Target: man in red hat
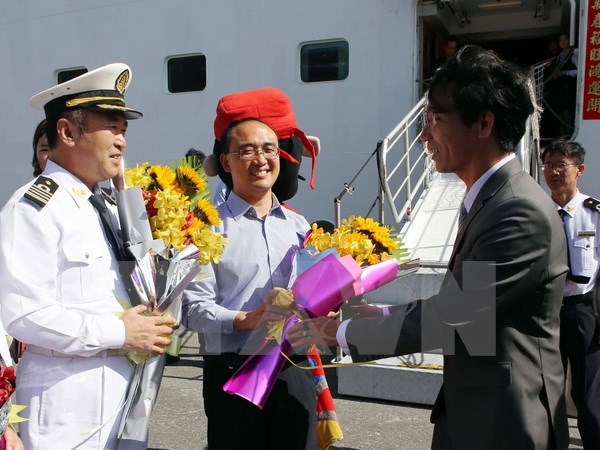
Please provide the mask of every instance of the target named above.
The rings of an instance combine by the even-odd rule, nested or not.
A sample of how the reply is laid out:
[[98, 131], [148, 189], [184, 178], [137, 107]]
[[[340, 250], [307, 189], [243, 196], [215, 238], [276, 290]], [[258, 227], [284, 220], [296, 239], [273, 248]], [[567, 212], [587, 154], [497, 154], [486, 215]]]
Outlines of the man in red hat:
[[[303, 217], [282, 206], [273, 192], [273, 187], [280, 174], [280, 151], [278, 135], [265, 121], [250, 117], [228, 123], [220, 138], [220, 166], [231, 178], [231, 191], [226, 201], [217, 207], [222, 223], [218, 228], [229, 240], [219, 264], [210, 266], [207, 271], [209, 277], [191, 284], [184, 295], [183, 322], [188, 329], [205, 333], [207, 354], [204, 358], [203, 396], [205, 412], [208, 419], [208, 445], [211, 450], [239, 448], [274, 449], [317, 449], [315, 390], [311, 373], [288, 366], [281, 372], [273, 390], [262, 410], [243, 398], [223, 392], [223, 386], [263, 341], [266, 335], [265, 322], [286, 317], [288, 312], [271, 305], [271, 298], [264, 298], [272, 288], [288, 288], [293, 252], [301, 246], [309, 225]], [[306, 359], [297, 357], [298, 362]]]
[[299, 170], [302, 157], [310, 157], [312, 164], [311, 168], [310, 187], [314, 189], [315, 183], [316, 158], [320, 150], [320, 140], [314, 136], [308, 136], [298, 127], [291, 101], [282, 90], [272, 87], [265, 87], [248, 91], [238, 92], [226, 95], [219, 100], [216, 110], [217, 114], [214, 124], [215, 143], [213, 149], [213, 155], [208, 156], [204, 164], [205, 171], [210, 177], [218, 174], [222, 181], [215, 195], [215, 202], [219, 203], [226, 198], [227, 194], [231, 189], [232, 181], [231, 175], [223, 169], [218, 160], [222, 152], [221, 138], [228, 125], [234, 121], [252, 117], [265, 121], [276, 133], [279, 141], [280, 153], [280, 174], [273, 187], [273, 192], [281, 202], [289, 200], [297, 193], [298, 185]]

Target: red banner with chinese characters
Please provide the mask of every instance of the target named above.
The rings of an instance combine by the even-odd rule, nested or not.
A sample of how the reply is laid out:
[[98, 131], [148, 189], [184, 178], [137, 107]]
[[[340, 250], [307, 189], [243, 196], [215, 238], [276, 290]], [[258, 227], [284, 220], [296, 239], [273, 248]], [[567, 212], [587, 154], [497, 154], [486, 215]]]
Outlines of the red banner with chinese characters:
[[600, 119], [600, 0], [590, 0], [588, 7], [588, 15], [585, 65], [584, 84], [583, 120], [596, 120]]

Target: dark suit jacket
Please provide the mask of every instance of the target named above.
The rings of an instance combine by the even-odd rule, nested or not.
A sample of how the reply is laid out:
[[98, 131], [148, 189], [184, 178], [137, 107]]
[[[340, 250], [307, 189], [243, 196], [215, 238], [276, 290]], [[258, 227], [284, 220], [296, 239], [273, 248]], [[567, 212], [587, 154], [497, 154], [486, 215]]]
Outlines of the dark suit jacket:
[[[435, 423], [445, 412], [450, 449], [540, 449], [568, 447], [568, 432], [564, 393], [563, 370], [559, 349], [559, 313], [567, 268], [564, 232], [557, 212], [549, 197], [530, 176], [521, 170], [519, 161], [514, 159], [499, 169], [482, 187], [456, 240], [447, 275], [438, 294], [428, 299], [416, 301], [401, 307], [385, 318], [351, 320], [347, 326], [346, 337], [353, 357], [399, 355], [444, 347], [444, 370], [443, 385], [433, 409], [431, 421]], [[495, 279], [489, 280], [489, 269]]]

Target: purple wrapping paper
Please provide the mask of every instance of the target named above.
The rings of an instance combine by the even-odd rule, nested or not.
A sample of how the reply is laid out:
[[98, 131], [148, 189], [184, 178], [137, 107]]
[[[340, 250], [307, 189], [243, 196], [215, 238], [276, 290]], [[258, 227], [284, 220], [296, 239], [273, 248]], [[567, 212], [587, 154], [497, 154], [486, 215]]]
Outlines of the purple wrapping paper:
[[[293, 349], [287, 340], [283, 340], [282, 344], [279, 346], [275, 340], [267, 340], [261, 346], [251, 357], [250, 356], [223, 387], [224, 391], [231, 394], [235, 394], [249, 401], [262, 409], [274, 385], [276, 380], [286, 361], [279, 351], [289, 356], [293, 353]], [[285, 322], [283, 335], [285, 335], [290, 328], [299, 321], [298, 317], [292, 316]]]
[[[326, 316], [329, 311], [335, 311], [349, 298], [371, 291], [393, 280], [397, 274], [398, 262], [393, 259], [362, 269], [349, 254], [341, 258], [331, 253], [317, 262], [299, 275], [291, 287], [296, 303], [312, 317]], [[241, 396], [262, 409], [286, 361], [281, 352], [289, 356], [294, 351], [285, 338], [280, 345], [274, 340], [266, 340], [259, 349], [250, 356], [223, 387], [224, 392]], [[300, 320], [295, 316], [291, 316], [284, 326], [283, 336], [286, 336], [288, 329]]]
[[342, 305], [344, 301], [356, 295], [355, 290], [355, 281], [360, 278], [361, 268], [351, 256], [347, 255], [341, 258], [333, 254], [330, 254], [300, 274], [291, 287], [295, 302], [313, 317], [325, 316], [330, 311], [336, 310]]

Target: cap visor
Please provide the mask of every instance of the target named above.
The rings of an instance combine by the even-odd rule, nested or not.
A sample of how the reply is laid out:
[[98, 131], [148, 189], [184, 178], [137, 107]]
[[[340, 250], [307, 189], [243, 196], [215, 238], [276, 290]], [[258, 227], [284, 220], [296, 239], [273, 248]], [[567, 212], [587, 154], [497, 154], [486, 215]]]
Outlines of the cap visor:
[[117, 105], [104, 104], [102, 105], [92, 105], [84, 107], [84, 109], [87, 109], [102, 112], [119, 111], [124, 113], [127, 120], [134, 120], [143, 117], [143, 115], [141, 112], [125, 107]]

